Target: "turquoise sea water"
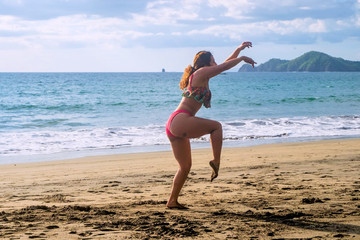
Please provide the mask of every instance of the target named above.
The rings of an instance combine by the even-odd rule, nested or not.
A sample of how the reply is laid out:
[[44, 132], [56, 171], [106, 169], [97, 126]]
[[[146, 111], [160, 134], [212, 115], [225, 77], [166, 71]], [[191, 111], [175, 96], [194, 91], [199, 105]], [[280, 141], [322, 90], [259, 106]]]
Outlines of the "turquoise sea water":
[[[153, 150], [171, 150], [165, 131], [165, 123], [171, 113], [177, 106], [181, 98], [181, 92], [177, 85], [183, 73], [0, 73], [0, 163], [7, 163], [17, 161], [36, 161], [42, 159], [50, 160], [65, 157], [58, 154], [67, 154], [71, 157], [77, 156]], [[211, 79], [210, 86], [212, 93], [212, 109], [201, 108], [197, 116], [219, 120], [223, 125], [225, 146], [241, 146], [272, 142], [283, 142], [324, 139], [360, 137], [360, 73], [226, 73]], [[192, 140], [194, 146], [209, 146], [209, 137]]]

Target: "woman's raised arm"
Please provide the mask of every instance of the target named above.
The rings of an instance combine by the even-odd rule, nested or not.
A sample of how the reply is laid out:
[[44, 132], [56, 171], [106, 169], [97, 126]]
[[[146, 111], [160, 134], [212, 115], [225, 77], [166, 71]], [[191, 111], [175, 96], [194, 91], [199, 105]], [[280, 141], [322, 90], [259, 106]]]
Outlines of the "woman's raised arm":
[[248, 57], [244, 56], [242, 56], [240, 57], [231, 59], [224, 62], [218, 65], [204, 67], [200, 69], [199, 68], [198, 74], [200, 78], [207, 79], [211, 78], [223, 72], [232, 68], [238, 64], [242, 61], [247, 62], [245, 63], [251, 64], [254, 68], [254, 64], [256, 64], [256, 62], [252, 59]]
[[239, 54], [243, 49], [252, 47], [252, 42], [244, 42], [225, 60], [225, 62], [233, 59], [237, 58]]

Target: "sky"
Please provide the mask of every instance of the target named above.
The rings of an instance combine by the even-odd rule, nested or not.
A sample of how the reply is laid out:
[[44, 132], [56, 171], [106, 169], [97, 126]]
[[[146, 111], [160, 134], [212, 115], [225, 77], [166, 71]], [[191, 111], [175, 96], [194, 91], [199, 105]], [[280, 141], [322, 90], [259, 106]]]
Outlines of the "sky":
[[[187, 65], [192, 64], [194, 55], [201, 50], [207, 50], [212, 52], [217, 63], [221, 63], [244, 41], [252, 41], [253, 47], [245, 50], [240, 54], [253, 58], [259, 65], [273, 58], [291, 60], [309, 51], [321, 51], [332, 56], [360, 62], [360, 0], [204, 0], [0, 0], [0, 72], [160, 72], [163, 67], [169, 72], [182, 72]], [[231, 70], [237, 71], [241, 64]]]

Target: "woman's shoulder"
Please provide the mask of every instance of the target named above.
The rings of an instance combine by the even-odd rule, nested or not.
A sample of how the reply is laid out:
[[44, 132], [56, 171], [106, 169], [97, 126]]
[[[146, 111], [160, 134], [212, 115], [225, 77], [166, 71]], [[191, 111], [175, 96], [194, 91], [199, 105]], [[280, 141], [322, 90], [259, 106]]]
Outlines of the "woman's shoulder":
[[219, 65], [215, 65], [211, 66], [207, 66], [203, 67], [198, 70], [198, 74], [201, 75], [202, 78], [209, 79], [219, 74], [223, 71], [222, 67]]
[[210, 78], [209, 77], [205, 68], [207, 68], [208, 67], [203, 67], [194, 72], [190, 78], [192, 78], [192, 82], [194, 83], [195, 82], [200, 84], [198, 85], [202, 85], [199, 83], [204, 83], [208, 82]]
[[224, 71], [222, 64], [218, 65], [215, 65], [202, 67], [202, 68], [198, 70], [200, 72], [198, 73], [201, 77], [202, 78], [208, 80], [211, 78], [216, 76]]

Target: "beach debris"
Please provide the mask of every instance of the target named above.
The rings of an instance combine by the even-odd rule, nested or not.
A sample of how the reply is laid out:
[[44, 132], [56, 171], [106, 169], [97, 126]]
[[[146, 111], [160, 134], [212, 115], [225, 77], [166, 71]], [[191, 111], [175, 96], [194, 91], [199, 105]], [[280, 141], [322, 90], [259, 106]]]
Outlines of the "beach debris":
[[303, 198], [302, 201], [302, 203], [307, 204], [319, 203], [323, 203], [323, 201], [321, 199], [317, 198]]

